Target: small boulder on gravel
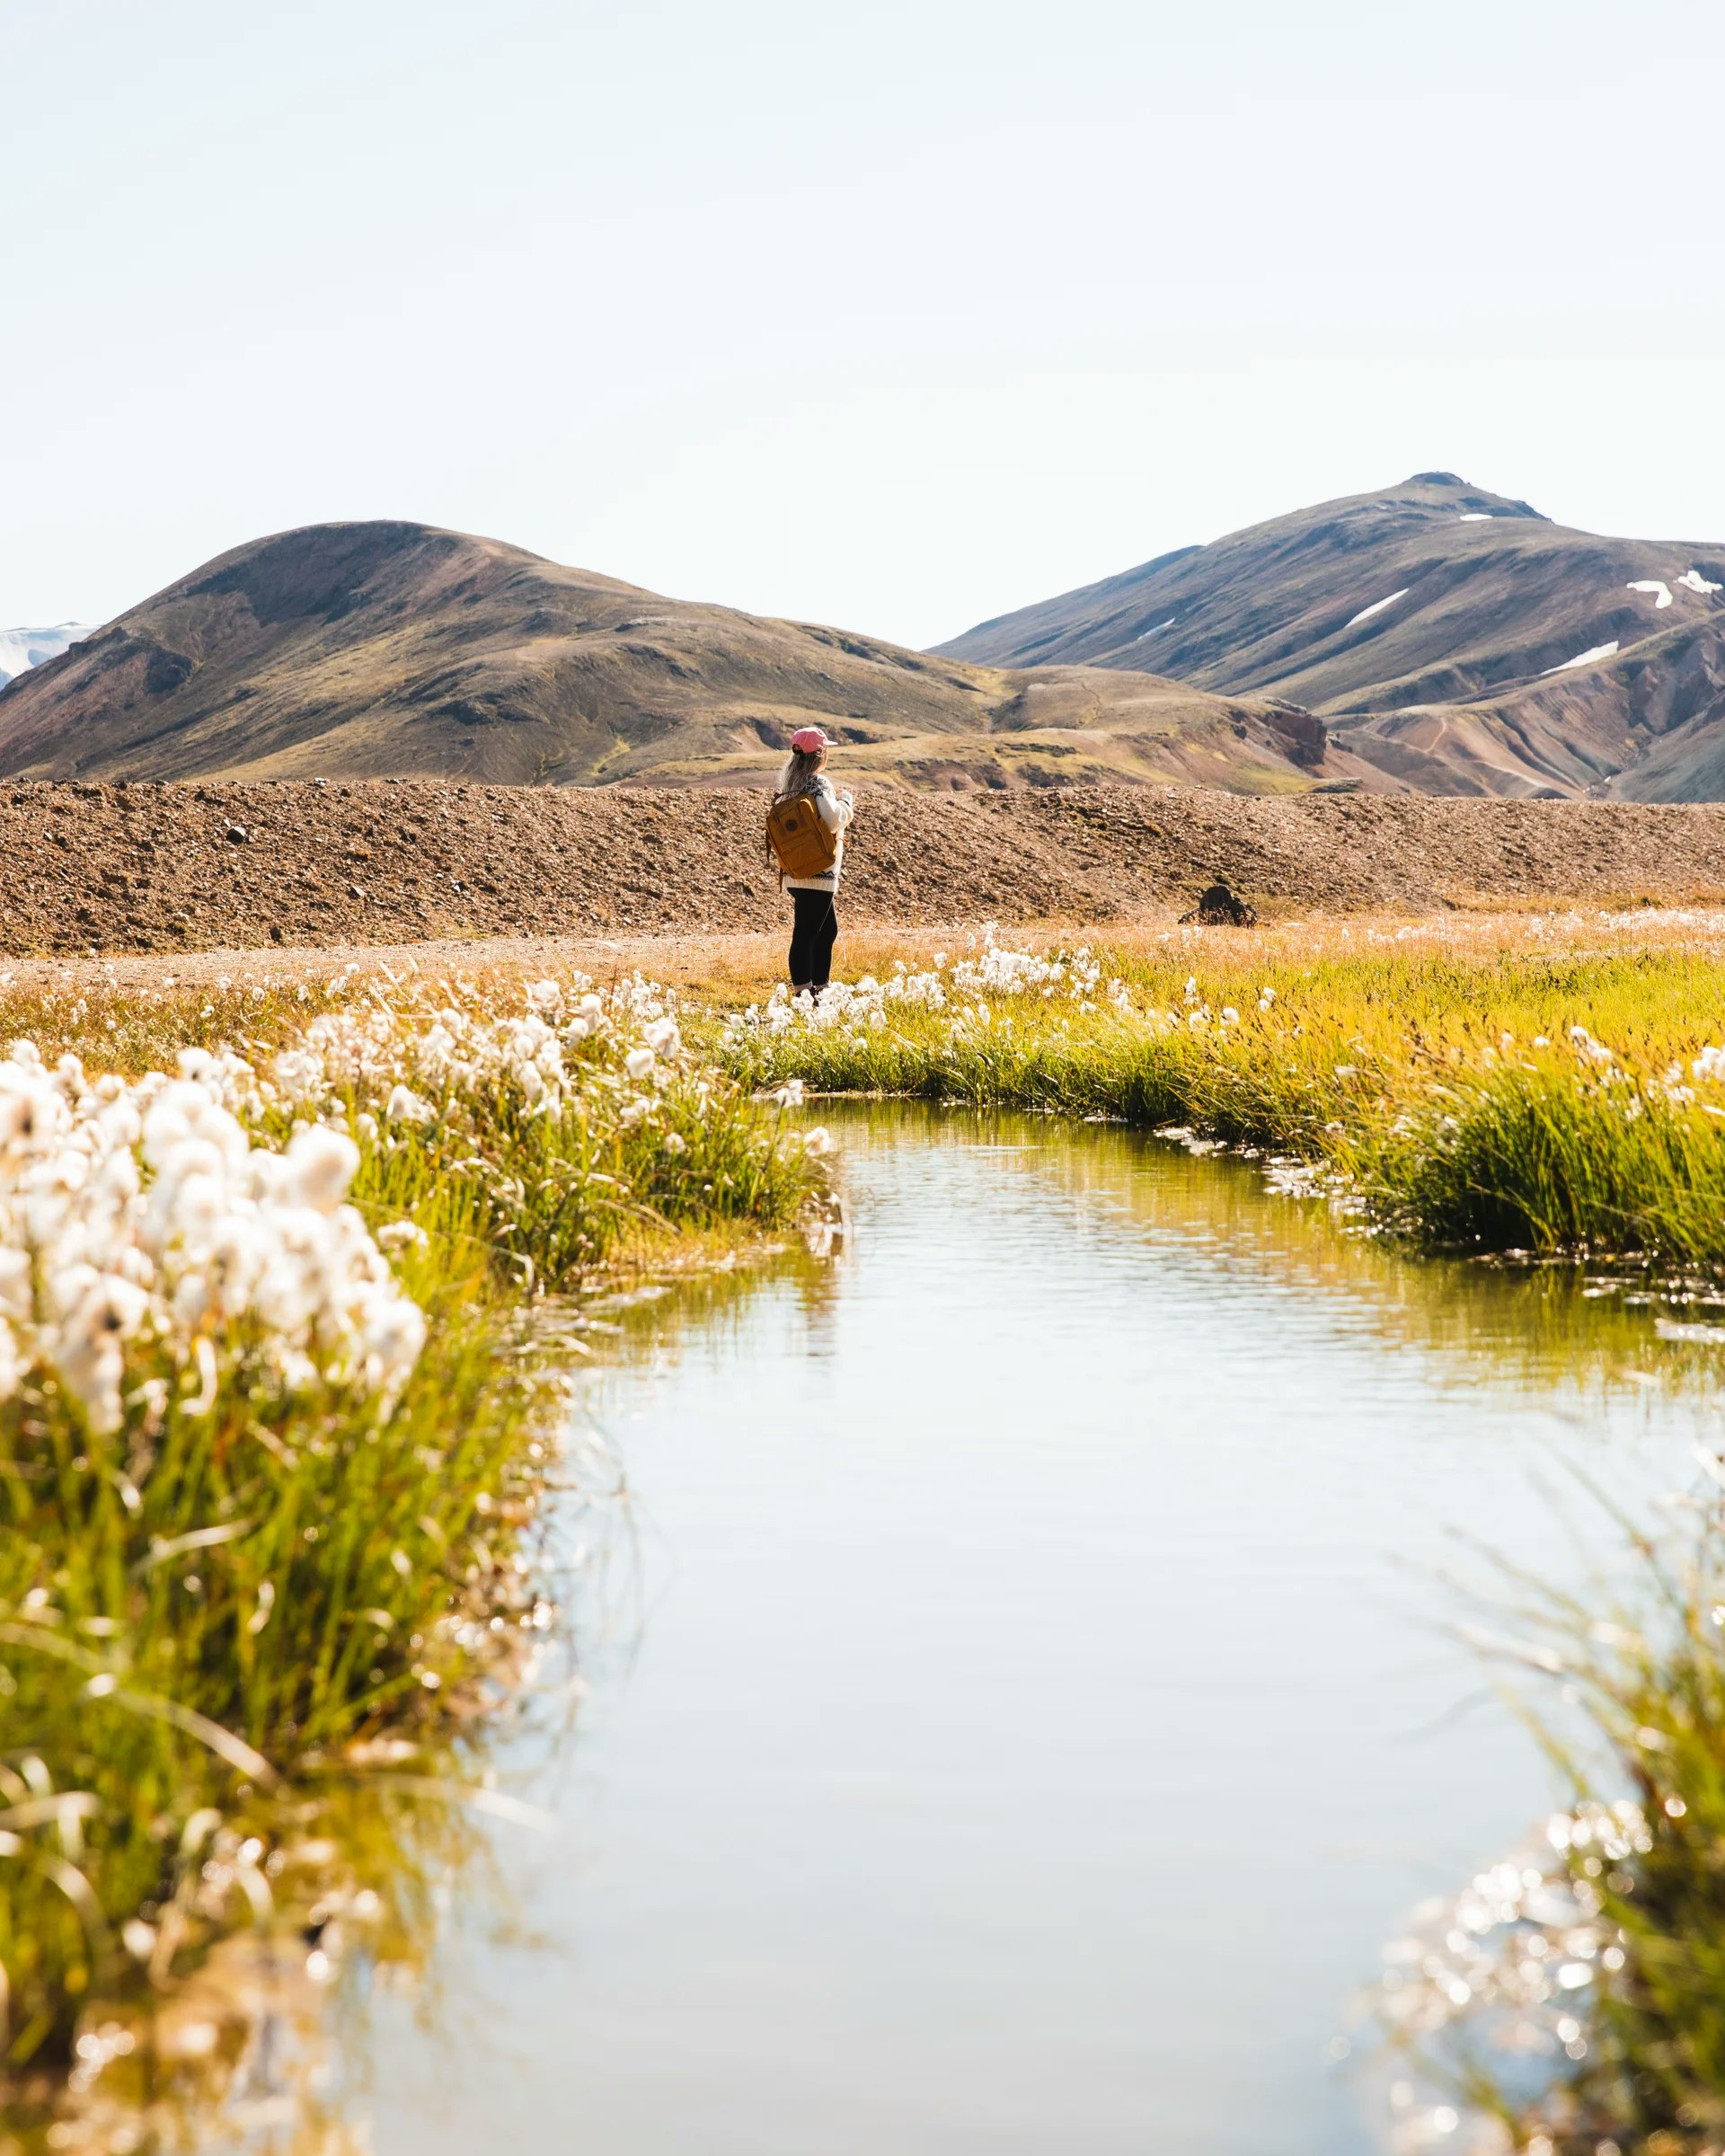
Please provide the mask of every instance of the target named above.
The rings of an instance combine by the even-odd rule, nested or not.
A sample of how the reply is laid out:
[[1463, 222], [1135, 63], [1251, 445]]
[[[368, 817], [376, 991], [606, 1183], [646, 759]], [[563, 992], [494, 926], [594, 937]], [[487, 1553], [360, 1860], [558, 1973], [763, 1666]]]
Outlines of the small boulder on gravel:
[[1180, 917], [1181, 924], [1225, 925], [1241, 927], [1254, 925], [1258, 919], [1256, 909], [1234, 894], [1224, 881], [1218, 880], [1208, 885], [1200, 895], [1195, 906]]

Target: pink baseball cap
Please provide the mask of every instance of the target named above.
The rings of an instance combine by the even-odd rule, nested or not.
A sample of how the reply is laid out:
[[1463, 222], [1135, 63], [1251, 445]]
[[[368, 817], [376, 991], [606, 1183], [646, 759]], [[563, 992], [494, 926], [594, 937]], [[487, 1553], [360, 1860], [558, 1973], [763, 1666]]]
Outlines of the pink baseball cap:
[[810, 726], [798, 729], [792, 737], [791, 747], [799, 753], [810, 754], [831, 746], [827, 738], [818, 727]]

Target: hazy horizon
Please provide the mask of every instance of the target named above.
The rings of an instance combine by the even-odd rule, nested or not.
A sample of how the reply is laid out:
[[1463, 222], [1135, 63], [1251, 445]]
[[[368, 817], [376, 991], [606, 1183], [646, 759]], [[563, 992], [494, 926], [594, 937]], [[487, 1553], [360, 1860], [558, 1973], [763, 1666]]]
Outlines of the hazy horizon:
[[1204, 21], [1172, 6], [885, 5], [844, 20], [762, 0], [717, 13], [676, 0], [612, 8], [500, 0], [482, 16], [449, 0], [308, 0], [267, 16], [177, 0], [144, 13], [109, 0], [8, 6], [13, 93], [0, 172], [22, 240], [0, 379], [11, 420], [0, 455], [0, 628], [111, 617], [212, 555], [269, 531], [331, 518], [397, 516], [478, 532], [678, 596], [845, 624], [924, 646], [982, 619], [1301, 505], [1445, 468], [1580, 527], [1676, 540], [1725, 540], [1725, 455], [1703, 402], [1725, 312], [1703, 238], [1725, 17], [1641, 30], [1603, 4], [1464, 1], [1438, 22], [1333, 0], [1294, 18], [1260, 0]]

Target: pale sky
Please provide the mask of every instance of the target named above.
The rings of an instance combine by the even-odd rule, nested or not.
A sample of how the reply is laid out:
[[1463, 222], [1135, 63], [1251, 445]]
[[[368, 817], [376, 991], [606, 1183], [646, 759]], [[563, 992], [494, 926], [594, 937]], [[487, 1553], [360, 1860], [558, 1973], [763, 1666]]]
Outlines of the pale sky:
[[1725, 8], [1582, 0], [0, 0], [6, 112], [0, 134], [0, 625], [108, 617], [229, 545], [323, 518], [408, 517], [487, 534], [681, 596], [836, 623], [920, 646], [1006, 609], [1301, 504], [1445, 467], [1584, 527], [1725, 542], [1720, 114], [1725, 108]]

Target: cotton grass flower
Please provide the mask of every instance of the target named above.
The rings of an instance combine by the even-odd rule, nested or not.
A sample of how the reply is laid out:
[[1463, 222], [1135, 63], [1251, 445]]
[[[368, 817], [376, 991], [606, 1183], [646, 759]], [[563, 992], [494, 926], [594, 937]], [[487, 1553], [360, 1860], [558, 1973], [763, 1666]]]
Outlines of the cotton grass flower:
[[[598, 993], [580, 979], [491, 991], [458, 977], [425, 991], [339, 977], [341, 1008], [306, 1012], [303, 1032], [261, 1062], [198, 1048], [141, 1078], [89, 1080], [77, 1058], [45, 1059], [28, 1040], [0, 1059], [0, 1397], [9, 1417], [11, 1526], [1, 1586], [10, 1754], [55, 1816], [8, 1825], [0, 1886], [11, 2028], [48, 2032], [32, 2066], [64, 2056], [93, 2073], [111, 1975], [127, 1990], [119, 2006], [210, 1980], [235, 1927], [269, 1922], [271, 1939], [322, 1925], [318, 1982], [334, 1975], [351, 1882], [296, 1877], [296, 1820], [315, 1815], [332, 1869], [405, 1807], [349, 1804], [329, 1777], [417, 1756], [456, 1796], [468, 1783], [473, 1717], [527, 1677], [555, 1623], [535, 1524], [546, 1460], [569, 1418], [564, 1387], [538, 1367], [540, 1329], [513, 1309], [518, 1292], [577, 1285], [629, 1234], [727, 1220], [786, 1225], [825, 1189], [821, 1152], [685, 1049], [669, 996], [637, 976]], [[410, 1900], [422, 1850], [410, 1835], [402, 1852]]]
[[398, 1083], [391, 1090], [385, 1109], [385, 1118], [387, 1122], [428, 1125], [435, 1119], [436, 1110], [430, 1102], [424, 1100], [405, 1084]]
[[252, 1072], [236, 1059], [189, 1051], [177, 1079], [155, 1072], [134, 1084], [110, 1078], [93, 1087], [72, 1056], [49, 1075], [27, 1041], [0, 1064], [0, 1399], [13, 1397], [30, 1370], [52, 1374], [99, 1436], [119, 1428], [128, 1370], [135, 1357], [164, 1356], [184, 1374], [196, 1411], [209, 1412], [222, 1372], [237, 1352], [260, 1361], [280, 1385], [296, 1387], [312, 1370], [372, 1393], [391, 1394], [411, 1371], [424, 1340], [424, 1322], [346, 1196], [361, 1156], [352, 1140], [329, 1128], [305, 1128], [281, 1151], [256, 1143], [226, 1100], [252, 1093]]
[[644, 1206], [661, 1221], [796, 1208], [820, 1179], [719, 1073], [702, 1070], [684, 1044], [672, 995], [636, 973], [598, 991], [581, 975], [495, 992], [456, 977], [420, 994], [369, 992], [341, 1009], [319, 1013], [271, 1065], [265, 1109], [271, 1117], [363, 1133], [369, 1119], [367, 1179], [380, 1179], [393, 1210], [443, 1206], [452, 1188], [499, 1258], [546, 1288], [567, 1287], [634, 1228]]
[[[951, 960], [938, 952], [928, 968], [913, 970], [899, 961], [886, 982], [866, 974], [854, 984], [832, 982], [817, 1003], [806, 991], [794, 997], [781, 983], [766, 1001], [727, 1020], [727, 1049], [740, 1056], [753, 1040], [783, 1038], [799, 1031], [865, 1039], [889, 1028], [895, 1010], [949, 1012], [953, 1024], [990, 1026], [995, 1018], [988, 998], [1000, 1002], [1036, 999], [1094, 1008], [1102, 988], [1102, 969], [1087, 947], [1049, 956], [1001, 946], [988, 928], [976, 954]], [[1122, 983], [1110, 983], [1108, 996], [1116, 1009], [1129, 1009], [1131, 1000]]]

